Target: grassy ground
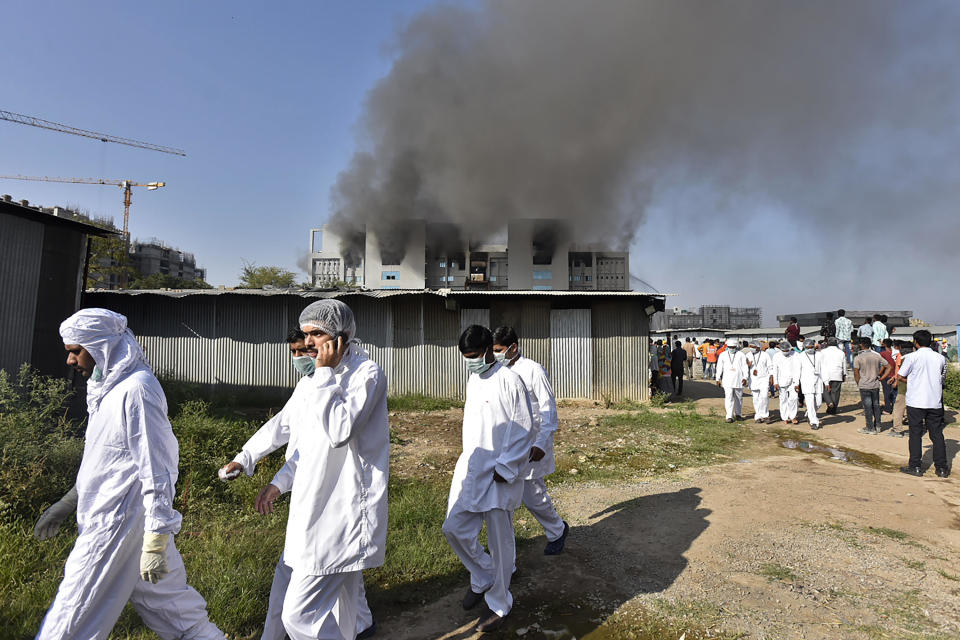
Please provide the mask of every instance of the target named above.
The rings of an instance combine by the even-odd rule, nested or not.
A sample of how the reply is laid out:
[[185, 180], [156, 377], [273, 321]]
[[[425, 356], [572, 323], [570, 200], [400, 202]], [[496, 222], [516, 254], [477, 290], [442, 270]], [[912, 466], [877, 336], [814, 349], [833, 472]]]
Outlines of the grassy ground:
[[[274, 515], [261, 517], [252, 510], [253, 499], [283, 461], [279, 452], [262, 462], [253, 478], [244, 477], [230, 484], [217, 481], [214, 474], [261, 424], [247, 412], [184, 397], [181, 405], [171, 408], [173, 426], [180, 443], [180, 470], [176, 506], [184, 515], [183, 528], [176, 541], [186, 563], [190, 582], [207, 600], [212, 620], [233, 638], [257, 638], [263, 622], [273, 570], [282, 550], [287, 506], [284, 500]], [[14, 464], [31, 478], [40, 478], [53, 462], [67, 469], [51, 487], [39, 480], [26, 484], [9, 475], [0, 476], [0, 620], [3, 638], [32, 638], [53, 598], [76, 533], [75, 524], [65, 525], [58, 538], [40, 543], [32, 538], [33, 519], [58, 495], [67, 490], [81, 452], [77, 429], [62, 424], [52, 430], [47, 426], [52, 415], [9, 382], [0, 379], [0, 434], [4, 465]], [[713, 463], [730, 455], [747, 439], [747, 431], [739, 425], [728, 425], [714, 416], [703, 416], [682, 407], [659, 413], [630, 404], [626, 410], [580, 426], [575, 445], [559, 450], [556, 483], [620, 481], [634, 477], [673, 473], [680, 468]], [[441, 469], [423, 478], [394, 473], [390, 485], [390, 514], [386, 565], [365, 574], [370, 604], [380, 616], [433, 600], [464, 580], [466, 574], [439, 530], [445, 514], [450, 469]], [[391, 411], [422, 412], [459, 406], [457, 401], [407, 397], [390, 399]], [[137, 639], [154, 637], [128, 606], [112, 637]], [[522, 508], [515, 517], [520, 546], [543, 532]], [[637, 633], [638, 627], [622, 637], [657, 637], [658, 630], [670, 627], [668, 612], [648, 616], [650, 634]], [[17, 452], [17, 445], [41, 433], [56, 455], [53, 459], [42, 447]], [[620, 623], [612, 619], [610, 638]]]

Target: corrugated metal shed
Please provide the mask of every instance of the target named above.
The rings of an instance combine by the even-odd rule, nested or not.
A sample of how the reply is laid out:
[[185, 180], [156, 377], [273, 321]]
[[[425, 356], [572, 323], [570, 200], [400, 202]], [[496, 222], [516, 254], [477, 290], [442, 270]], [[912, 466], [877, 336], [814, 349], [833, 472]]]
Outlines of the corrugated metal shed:
[[225, 389], [255, 389], [259, 392], [287, 394], [297, 380], [285, 344], [285, 336], [310, 298], [338, 297], [355, 310], [358, 338], [387, 375], [391, 394], [421, 393], [426, 395], [462, 397], [467, 377], [457, 346], [458, 335], [470, 324], [514, 326], [520, 336], [522, 352], [547, 367], [559, 397], [582, 398], [646, 399], [648, 394], [647, 307], [652, 304], [662, 309], [664, 297], [641, 294], [607, 296], [600, 292], [583, 295], [553, 297], [517, 291], [490, 297], [470, 293], [421, 291], [361, 292], [330, 291], [251, 293], [237, 291], [175, 295], [170, 292], [96, 292], [86, 294], [85, 305], [109, 308], [125, 314], [156, 370], [170, 378]]

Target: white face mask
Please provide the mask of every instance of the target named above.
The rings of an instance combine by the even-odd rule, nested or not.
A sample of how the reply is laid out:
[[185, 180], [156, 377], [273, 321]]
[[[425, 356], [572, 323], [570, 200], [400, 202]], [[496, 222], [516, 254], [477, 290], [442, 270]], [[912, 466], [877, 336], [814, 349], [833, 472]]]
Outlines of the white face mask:
[[475, 358], [469, 358], [463, 357], [465, 365], [468, 371], [472, 373], [481, 374], [487, 371], [494, 363], [487, 363], [485, 360], [485, 353]]
[[304, 356], [293, 357], [292, 360], [293, 365], [296, 370], [303, 375], [308, 376], [314, 373], [316, 364], [314, 359], [308, 355]]
[[494, 352], [495, 361], [501, 364], [506, 364], [507, 359], [505, 350], [504, 352]]

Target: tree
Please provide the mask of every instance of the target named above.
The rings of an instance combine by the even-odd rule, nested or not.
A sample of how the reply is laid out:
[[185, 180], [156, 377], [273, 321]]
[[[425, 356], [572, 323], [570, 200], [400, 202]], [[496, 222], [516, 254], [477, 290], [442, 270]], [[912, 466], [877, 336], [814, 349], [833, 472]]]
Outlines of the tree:
[[137, 276], [130, 281], [128, 288], [133, 289], [160, 289], [164, 288], [175, 289], [209, 289], [213, 287], [202, 279], [195, 279], [191, 280], [179, 278], [168, 274], [155, 273], [148, 276]]
[[281, 267], [271, 266], [264, 266], [258, 267], [255, 263], [243, 261], [243, 269], [240, 278], [240, 288], [255, 289], [260, 289], [268, 286], [278, 288], [292, 288], [296, 286], [294, 273]]
[[119, 288], [132, 279], [136, 274], [130, 263], [129, 256], [122, 236], [109, 236], [107, 237], [90, 237], [90, 253], [86, 284], [86, 288], [102, 288], [106, 289]]

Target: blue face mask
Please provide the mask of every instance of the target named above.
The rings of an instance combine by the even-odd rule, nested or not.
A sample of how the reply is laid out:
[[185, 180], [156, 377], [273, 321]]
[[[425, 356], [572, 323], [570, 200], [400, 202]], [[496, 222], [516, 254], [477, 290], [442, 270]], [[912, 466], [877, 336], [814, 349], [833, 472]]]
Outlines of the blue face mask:
[[95, 365], [91, 374], [90, 380], [94, 382], [98, 382], [102, 381], [103, 377], [103, 373], [99, 366]]
[[294, 368], [300, 373], [305, 376], [308, 376], [314, 373], [316, 365], [315, 360], [309, 356], [300, 356], [298, 357], [293, 357], [292, 360]]
[[485, 354], [474, 358], [463, 358], [467, 370], [472, 373], [481, 374], [487, 371], [494, 363], [487, 363], [485, 360]]

